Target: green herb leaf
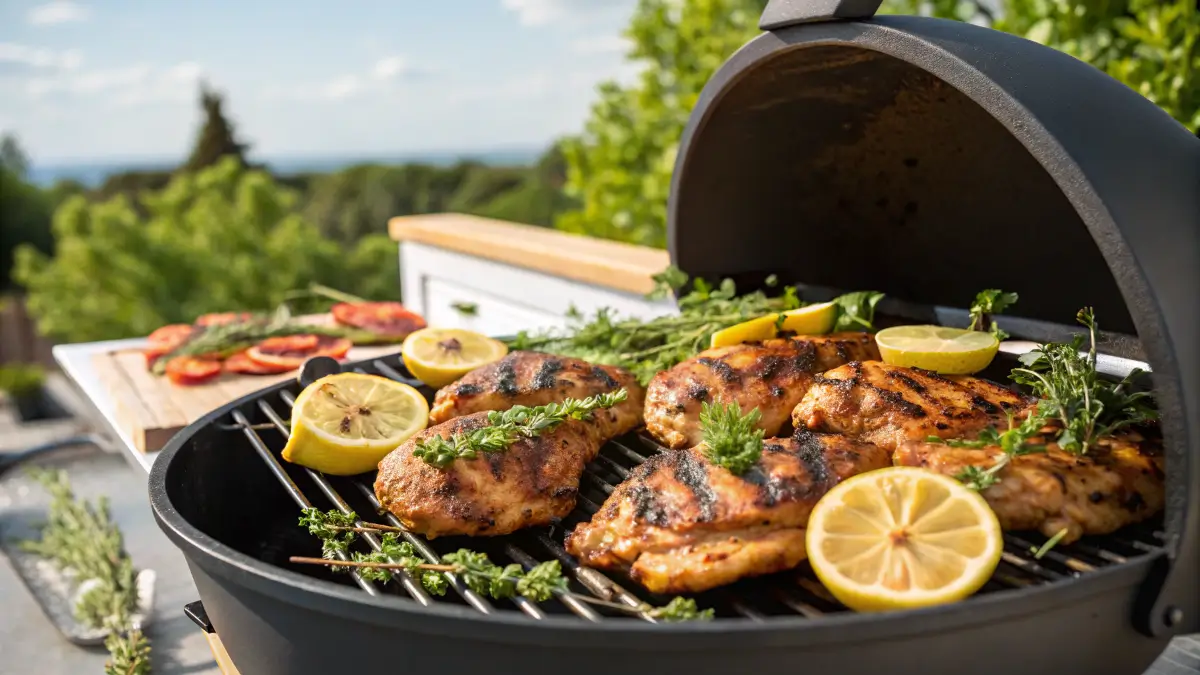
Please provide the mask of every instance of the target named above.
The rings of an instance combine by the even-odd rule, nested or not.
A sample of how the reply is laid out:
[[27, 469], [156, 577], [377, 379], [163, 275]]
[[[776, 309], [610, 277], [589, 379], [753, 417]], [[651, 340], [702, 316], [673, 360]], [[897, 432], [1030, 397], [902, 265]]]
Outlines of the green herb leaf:
[[1002, 341], [1010, 337], [1008, 333], [1000, 329], [992, 317], [1003, 312], [1018, 301], [1019, 297], [1017, 293], [1005, 292], [999, 289], [985, 289], [977, 294], [970, 308], [970, 323], [968, 330], [988, 331]]
[[451, 307], [463, 316], [476, 316], [478, 313], [478, 306], [476, 303], [466, 302], [451, 302]]
[[650, 609], [647, 613], [652, 617], [668, 622], [674, 622], [698, 620], [711, 620], [715, 614], [712, 609], [699, 610], [694, 599], [679, 597], [675, 597], [665, 607]]
[[535, 602], [542, 602], [548, 600], [557, 592], [566, 592], [568, 588], [568, 582], [562, 573], [560, 564], [556, 559], [539, 564], [531, 569], [518, 581], [516, 589], [519, 594]]
[[874, 291], [860, 291], [842, 295], [832, 300], [839, 311], [834, 326], [834, 331], [870, 331], [874, 330], [873, 324], [876, 305], [886, 294]]
[[709, 460], [737, 475], [744, 473], [756, 464], [761, 456], [764, 431], [757, 427], [762, 413], [756, 408], [743, 415], [740, 406], [735, 402], [724, 405], [704, 402], [700, 414], [703, 442], [703, 451]]
[[978, 438], [974, 440], [957, 439], [944, 441], [948, 446], [978, 449], [991, 446], [999, 446], [1003, 453], [990, 468], [968, 466], [955, 477], [968, 487], [977, 491], [983, 491], [1000, 482], [999, 473], [1016, 457], [1045, 451], [1045, 444], [1029, 442], [1031, 439], [1039, 435], [1045, 424], [1045, 419], [1035, 413], [1030, 415], [1018, 425], [1014, 426], [1012, 414], [1008, 415], [1008, 429], [1002, 433], [994, 427], [989, 427], [981, 432]]

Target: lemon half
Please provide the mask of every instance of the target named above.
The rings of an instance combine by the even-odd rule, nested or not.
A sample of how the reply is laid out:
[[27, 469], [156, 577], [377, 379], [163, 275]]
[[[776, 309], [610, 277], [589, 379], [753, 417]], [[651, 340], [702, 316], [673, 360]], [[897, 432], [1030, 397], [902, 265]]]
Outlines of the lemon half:
[[475, 332], [459, 329], [426, 328], [410, 334], [403, 342], [402, 352], [406, 366], [414, 376], [431, 387], [440, 388], [458, 379], [470, 371], [501, 359], [507, 354], [508, 348], [504, 343]]
[[993, 360], [999, 348], [999, 341], [991, 333], [932, 325], [890, 327], [876, 333], [876, 339], [883, 361], [893, 365], [922, 368], [945, 374], [973, 374], [985, 369]]
[[710, 347], [712, 348], [770, 339], [785, 331], [803, 335], [816, 335], [829, 333], [833, 329], [837, 315], [835, 304], [828, 302], [810, 305], [782, 313], [783, 319], [779, 320], [779, 314], [770, 314], [743, 322], [714, 333], [711, 338]]
[[960, 601], [974, 593], [987, 582], [999, 561], [1003, 550], [1002, 532], [996, 516], [982, 496], [948, 476], [913, 467], [893, 467], [860, 474], [841, 483], [828, 492], [813, 509], [808, 525], [805, 544], [812, 568], [829, 591], [847, 607], [860, 611], [883, 611], [918, 608]]
[[378, 376], [355, 373], [339, 373], [322, 378], [305, 388], [297, 398], [292, 411], [291, 434], [282, 453], [283, 459], [332, 475], [353, 475], [374, 469], [381, 459], [427, 425], [429, 409], [426, 399], [411, 386]]

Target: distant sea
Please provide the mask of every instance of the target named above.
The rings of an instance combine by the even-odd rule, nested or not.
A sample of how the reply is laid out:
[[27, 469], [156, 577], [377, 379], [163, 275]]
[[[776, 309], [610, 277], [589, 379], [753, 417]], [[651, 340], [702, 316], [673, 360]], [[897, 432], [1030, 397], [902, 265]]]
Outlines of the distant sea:
[[[475, 152], [435, 152], [385, 156], [300, 157], [272, 158], [249, 157], [251, 162], [266, 164], [272, 172], [278, 175], [291, 175], [301, 173], [330, 173], [353, 165], [366, 163], [389, 164], [423, 163], [441, 166], [447, 166], [463, 160], [471, 160], [493, 165], [531, 165], [542, 153], [543, 149], [510, 149]], [[28, 180], [42, 187], [48, 187], [60, 180], [72, 179], [90, 187], [98, 187], [111, 174], [133, 171], [156, 171], [169, 170], [179, 165], [182, 160], [145, 159], [141, 160], [82, 162], [74, 163], [66, 162], [31, 166], [27, 174]]]

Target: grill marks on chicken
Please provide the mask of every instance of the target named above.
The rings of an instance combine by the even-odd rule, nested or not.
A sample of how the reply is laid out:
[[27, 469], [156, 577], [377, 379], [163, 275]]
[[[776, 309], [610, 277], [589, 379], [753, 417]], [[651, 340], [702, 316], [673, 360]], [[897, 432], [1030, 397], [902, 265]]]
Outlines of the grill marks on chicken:
[[943, 438], [974, 438], [988, 426], [1006, 429], [1008, 413], [1020, 418], [1034, 402], [1032, 398], [978, 378], [962, 376], [943, 376], [930, 371], [891, 365], [878, 361], [849, 363], [824, 373], [816, 379], [792, 414], [795, 427], [842, 434], [876, 444], [890, 451], [906, 441], [922, 441], [931, 435]]
[[629, 479], [617, 487], [591, 521], [580, 525], [567, 539], [567, 550], [586, 566], [625, 569], [650, 591], [663, 593], [696, 592], [727, 584], [741, 578], [790, 569], [805, 559], [804, 529], [813, 506], [830, 488], [849, 476], [890, 465], [889, 453], [873, 445], [838, 436], [800, 431], [790, 438], [767, 439], [759, 463], [740, 477], [710, 463], [696, 448], [656, 455], [635, 469]]
[[607, 422], [600, 432], [606, 437], [616, 437], [640, 425], [645, 391], [630, 372], [614, 366], [594, 365], [583, 360], [535, 352], [515, 351], [496, 362], [470, 372], [458, 381], [439, 390], [430, 413], [430, 424], [439, 424], [454, 418], [482, 411], [505, 410], [517, 405], [534, 406], [560, 402], [567, 398], [582, 399], [592, 395], [611, 392], [623, 387], [628, 391], [627, 399], [612, 409], [611, 424]]
[[666, 446], [676, 449], [696, 446], [701, 440], [699, 416], [703, 402], [737, 402], [744, 412], [757, 407], [762, 413], [760, 425], [768, 436], [776, 435], [788, 420], [788, 415], [804, 395], [815, 374], [855, 360], [880, 358], [872, 335], [865, 333], [839, 333], [826, 336], [768, 340], [707, 350], [657, 375], [651, 380], [646, 393], [645, 418], [648, 431]]
[[445, 468], [437, 468], [412, 455], [415, 444], [436, 434], [448, 439], [454, 433], [466, 433], [487, 425], [486, 411], [452, 419], [418, 434], [381, 460], [374, 488], [380, 503], [412, 531], [432, 538], [448, 535], [492, 536], [506, 534], [525, 527], [547, 524], [568, 514], [575, 506], [580, 478], [587, 463], [593, 460], [613, 427], [618, 426], [619, 414], [608, 408], [594, 411], [590, 420], [569, 420], [534, 438], [521, 437], [504, 451], [479, 455], [476, 459], [458, 459]]
[[[1115, 437], [1102, 438], [1083, 455], [1070, 453], [1052, 444], [1047, 446], [1046, 452], [1015, 457], [999, 473], [999, 481], [981, 493], [991, 506], [1005, 530], [1037, 530], [1049, 538], [1066, 529], [1063, 543], [1070, 543], [1085, 535], [1107, 535], [1127, 525], [1143, 521], [1158, 513], [1165, 505], [1164, 468], [1161, 442], [1132, 431]], [[921, 467], [956, 477], [969, 466], [992, 467], [1003, 453], [997, 446], [973, 449], [921, 442], [907, 442], [894, 452], [894, 464]]]

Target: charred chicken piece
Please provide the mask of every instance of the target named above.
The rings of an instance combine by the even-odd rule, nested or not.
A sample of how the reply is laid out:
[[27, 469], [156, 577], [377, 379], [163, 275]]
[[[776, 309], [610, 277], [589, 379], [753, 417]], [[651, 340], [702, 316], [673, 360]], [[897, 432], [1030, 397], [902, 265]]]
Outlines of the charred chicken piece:
[[737, 402], [743, 411], [758, 408], [762, 414], [760, 426], [768, 437], [776, 435], [788, 420], [788, 415], [804, 395], [815, 374], [852, 361], [880, 358], [872, 335], [858, 332], [762, 341], [707, 350], [655, 376], [649, 384], [646, 395], [645, 417], [648, 431], [668, 447], [677, 449], [695, 446], [701, 441], [699, 417], [702, 402]]
[[[1063, 543], [1070, 543], [1085, 535], [1103, 535], [1154, 516], [1164, 507], [1165, 493], [1161, 440], [1148, 438], [1137, 432], [1124, 432], [1115, 436], [1102, 438], [1084, 454], [1070, 453], [1053, 444], [1046, 445], [1046, 452], [1016, 456], [998, 472], [999, 481], [981, 492], [995, 512], [1005, 530], [1037, 530], [1049, 538], [1064, 530]], [[994, 466], [1003, 453], [997, 445], [976, 449], [922, 442], [906, 442], [896, 450], [893, 458], [896, 465], [923, 467], [956, 477], [972, 466], [987, 468]]]
[[645, 390], [630, 372], [614, 366], [594, 365], [582, 360], [536, 352], [517, 351], [492, 364], [477, 369], [437, 392], [430, 414], [430, 424], [439, 424], [454, 418], [482, 411], [506, 410], [520, 404], [531, 407], [563, 401], [568, 398], [580, 399], [625, 388], [628, 394], [627, 400], [612, 409], [615, 414], [601, 431], [603, 436], [610, 438], [620, 435], [640, 426]]
[[456, 418], [421, 432], [382, 459], [373, 489], [381, 504], [412, 531], [432, 538], [449, 535], [490, 536], [507, 534], [522, 528], [547, 524], [568, 514], [575, 506], [580, 478], [586, 464], [593, 460], [621, 415], [613, 409], [599, 409], [587, 420], [569, 420], [532, 438], [522, 436], [502, 452], [480, 454], [476, 459], [458, 459], [440, 469], [413, 455], [416, 444], [437, 434], [448, 440], [454, 433], [464, 434], [489, 424], [487, 411]]
[[930, 436], [972, 439], [988, 426], [1007, 429], [1009, 413], [1018, 418], [1026, 414], [1034, 399], [987, 381], [968, 376], [943, 376], [930, 371], [891, 365], [878, 361], [853, 362], [826, 372], [816, 379], [792, 414], [795, 427], [846, 435], [876, 444], [892, 452], [904, 441], [923, 441]]
[[698, 592], [730, 583], [738, 579], [791, 569], [805, 559], [805, 529], [812, 507], [830, 488], [849, 476], [890, 465], [889, 453], [875, 446], [839, 436], [800, 431], [790, 438], [766, 439], [759, 463], [740, 477], [708, 461], [698, 448], [656, 455], [635, 469], [629, 479], [618, 486], [590, 522], [580, 524], [566, 540], [566, 549], [586, 566], [627, 569], [633, 578], [655, 593]]

